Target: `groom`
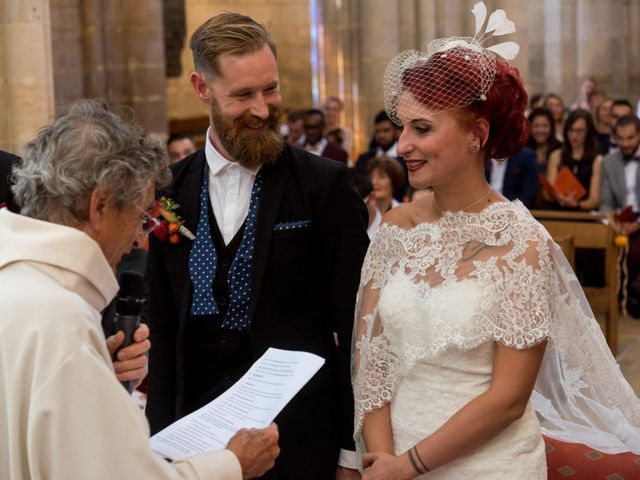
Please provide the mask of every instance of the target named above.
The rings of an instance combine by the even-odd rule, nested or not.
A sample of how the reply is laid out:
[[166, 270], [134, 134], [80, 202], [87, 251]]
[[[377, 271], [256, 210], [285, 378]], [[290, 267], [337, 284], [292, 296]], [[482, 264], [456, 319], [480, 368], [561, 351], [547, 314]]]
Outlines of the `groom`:
[[[177, 212], [197, 238], [193, 242], [183, 237], [178, 244], [151, 239], [149, 258], [151, 348], [147, 412], [153, 433], [207, 403], [229, 388], [268, 347], [312, 352], [326, 359], [323, 367], [275, 419], [279, 427], [281, 454], [266, 479], [334, 479], [339, 453], [342, 465], [349, 466], [347, 450], [353, 450], [353, 403], [349, 369], [350, 343], [356, 291], [367, 244], [365, 207], [351, 183], [346, 167], [285, 144], [279, 132], [280, 98], [276, 48], [269, 33], [251, 18], [226, 12], [207, 21], [193, 33], [191, 44], [196, 68], [190, 77], [195, 94], [208, 106], [210, 124], [205, 147], [174, 166], [174, 182], [164, 194], [180, 205]], [[338, 475], [346, 478], [353, 473], [339, 468]]]

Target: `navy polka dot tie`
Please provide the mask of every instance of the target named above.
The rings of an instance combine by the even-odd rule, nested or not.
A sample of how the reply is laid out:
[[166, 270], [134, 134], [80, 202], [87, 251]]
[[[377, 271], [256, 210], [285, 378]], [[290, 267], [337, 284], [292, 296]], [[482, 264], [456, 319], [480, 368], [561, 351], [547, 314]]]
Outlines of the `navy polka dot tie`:
[[[235, 330], [249, 330], [251, 323], [249, 312], [251, 300], [251, 283], [255, 235], [260, 194], [262, 187], [262, 169], [256, 176], [252, 190], [249, 208], [242, 240], [230, 268], [228, 280], [229, 296], [229, 307], [222, 324], [223, 327]], [[211, 237], [208, 216], [208, 170], [206, 167], [200, 197], [200, 217], [197, 230], [196, 238], [189, 256], [189, 270], [194, 289], [191, 311], [191, 315], [210, 315], [219, 313], [219, 309], [212, 292], [212, 287], [216, 272], [217, 262], [217, 253]]]
[[262, 179], [262, 170], [260, 170], [256, 177], [252, 190], [249, 208], [245, 226], [244, 234], [237, 252], [230, 268], [228, 284], [230, 297], [229, 308], [222, 325], [223, 327], [235, 330], [249, 330], [251, 322], [249, 313], [251, 298], [251, 288], [252, 270], [256, 228], [258, 209], [263, 180]]

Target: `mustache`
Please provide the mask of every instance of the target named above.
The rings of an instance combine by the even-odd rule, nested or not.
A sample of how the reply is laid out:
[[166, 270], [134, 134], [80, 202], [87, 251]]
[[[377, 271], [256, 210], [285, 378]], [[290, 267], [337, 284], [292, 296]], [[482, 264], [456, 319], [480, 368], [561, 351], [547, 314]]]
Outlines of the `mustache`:
[[266, 119], [263, 119], [254, 115], [249, 112], [245, 112], [242, 116], [234, 121], [236, 128], [240, 129], [243, 127], [254, 128], [260, 128], [266, 126], [271, 130], [278, 131], [279, 133], [280, 123], [279, 119], [280, 117], [280, 113], [279, 109], [273, 108], [269, 108], [269, 113]]

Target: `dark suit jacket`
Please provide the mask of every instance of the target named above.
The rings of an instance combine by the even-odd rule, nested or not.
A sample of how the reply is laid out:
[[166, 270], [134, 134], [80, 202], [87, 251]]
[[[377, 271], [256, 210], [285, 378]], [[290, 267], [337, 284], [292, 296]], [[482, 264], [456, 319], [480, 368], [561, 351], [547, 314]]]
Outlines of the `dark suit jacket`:
[[[364, 204], [353, 187], [347, 167], [285, 144], [283, 152], [275, 164], [264, 167], [264, 181], [257, 222], [253, 269], [250, 337], [253, 360], [259, 358], [269, 347], [312, 352], [326, 359], [324, 366], [278, 416], [281, 453], [276, 464], [277, 473], [271, 472], [267, 478], [294, 478], [325, 479], [334, 474], [339, 447], [353, 449], [353, 400], [350, 379], [350, 347], [355, 301], [361, 266], [369, 242], [366, 234], [367, 216]], [[188, 272], [188, 257], [192, 242], [183, 239], [177, 246], [151, 238], [148, 262], [151, 341], [147, 413], [152, 431], [157, 431], [185, 414], [185, 376], [198, 375], [198, 371], [186, 371], [182, 368], [185, 356], [184, 325], [192, 320], [189, 312], [193, 288]], [[173, 166], [174, 181], [167, 193], [181, 206], [178, 211], [188, 227], [195, 232], [199, 215], [199, 195], [205, 161], [204, 149], [199, 151]], [[278, 222], [311, 220], [310, 226], [304, 229], [273, 231]], [[338, 333], [339, 347], [334, 346], [333, 331]], [[202, 337], [201, 342], [213, 341]]]
[[344, 164], [348, 164], [348, 153], [342, 148], [338, 145], [332, 142], [328, 142], [325, 148], [322, 153], [321, 157], [332, 159], [340, 162]]
[[537, 172], [537, 161], [535, 151], [525, 146], [520, 152], [508, 158], [506, 168], [503, 185], [502, 195], [509, 200], [519, 199], [527, 208], [532, 208], [535, 202], [539, 186], [539, 182]]
[[3, 151], [0, 151], [0, 204], [6, 203], [8, 209], [13, 212], [18, 212], [18, 208], [15, 202], [10, 188], [12, 184], [10, 180], [12, 169], [19, 162], [19, 157]]

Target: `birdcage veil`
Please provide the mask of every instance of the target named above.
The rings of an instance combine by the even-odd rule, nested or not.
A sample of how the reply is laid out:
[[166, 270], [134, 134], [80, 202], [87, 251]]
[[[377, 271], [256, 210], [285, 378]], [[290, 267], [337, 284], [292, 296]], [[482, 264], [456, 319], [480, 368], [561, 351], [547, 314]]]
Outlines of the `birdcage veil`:
[[495, 78], [497, 56], [509, 61], [516, 57], [519, 50], [518, 44], [514, 42], [505, 42], [489, 47], [482, 46], [491, 37], [515, 33], [515, 24], [508, 19], [504, 10], [497, 9], [489, 17], [484, 33], [481, 32], [487, 16], [487, 10], [484, 2], [477, 2], [471, 10], [475, 17], [476, 32], [474, 37], [451, 37], [432, 40], [428, 45], [426, 52], [411, 50], [400, 53], [390, 62], [385, 71], [383, 83], [385, 108], [391, 120], [400, 125], [404, 122], [398, 115], [398, 107], [403, 96], [410, 95], [412, 107], [405, 102], [403, 113], [413, 118], [412, 109], [426, 108], [434, 113], [466, 107], [476, 101], [483, 101]]

